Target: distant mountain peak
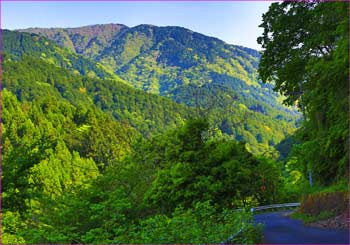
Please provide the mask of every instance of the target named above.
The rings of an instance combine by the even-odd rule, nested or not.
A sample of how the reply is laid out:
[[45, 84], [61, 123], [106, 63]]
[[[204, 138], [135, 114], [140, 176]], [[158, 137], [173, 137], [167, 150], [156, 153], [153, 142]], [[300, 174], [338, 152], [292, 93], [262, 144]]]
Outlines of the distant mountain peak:
[[54, 41], [59, 45], [67, 48], [74, 52], [81, 54], [86, 54], [90, 58], [95, 57], [101, 50], [102, 52], [102, 47], [108, 46], [117, 34], [124, 29], [128, 29], [127, 25], [110, 23], [111, 24], [100, 24], [84, 26], [80, 27], [62, 28], [35, 28], [19, 29], [18, 31], [22, 32], [26, 32], [33, 33], [43, 36], [50, 39]]
[[78, 33], [82, 31], [83, 30], [93, 30], [97, 31], [110, 30], [119, 30], [122, 28], [129, 28], [126, 25], [117, 23], [108, 23], [106, 24], [96, 24], [83, 26], [77, 27], [53, 27], [45, 28], [37, 27], [21, 29], [17, 29], [17, 31], [24, 32], [40, 32], [44, 33], [49, 30], [52, 31], [56, 30], [56, 31], [60, 30], [64, 30], [68, 32]]
[[[46, 62], [92, 78], [98, 77], [110, 79], [102, 81], [97, 89], [108, 93], [98, 99], [100, 107], [111, 108], [118, 105], [120, 99], [116, 92], [122, 88], [112, 83], [116, 80], [125, 83], [137, 89], [167, 97], [178, 103], [187, 105], [199, 115], [212, 115], [215, 125], [226, 135], [240, 141], [245, 140], [251, 147], [251, 151], [257, 153], [274, 145], [293, 131], [294, 120], [299, 116], [293, 108], [286, 108], [280, 104], [281, 98], [273, 90], [273, 84], [264, 84], [258, 79], [257, 72], [260, 56], [258, 51], [240, 46], [231, 45], [217, 39], [178, 26], [162, 27], [144, 24], [132, 27], [116, 24], [86, 26], [78, 28], [27, 29], [22, 31], [31, 32], [35, 34], [12, 32], [4, 32], [4, 50], [11, 55], [19, 58], [25, 54], [30, 55]], [[135, 109], [123, 106], [123, 112], [127, 111], [128, 115], [133, 115]], [[139, 101], [137, 97], [126, 99], [132, 103]], [[145, 105], [159, 102], [143, 101]], [[39, 39], [36, 33], [44, 37]], [[106, 91], [115, 91], [114, 95]], [[165, 114], [159, 118], [168, 118]], [[74, 53], [70, 52], [64, 48], [71, 49]], [[173, 115], [172, 110], [166, 112]]]

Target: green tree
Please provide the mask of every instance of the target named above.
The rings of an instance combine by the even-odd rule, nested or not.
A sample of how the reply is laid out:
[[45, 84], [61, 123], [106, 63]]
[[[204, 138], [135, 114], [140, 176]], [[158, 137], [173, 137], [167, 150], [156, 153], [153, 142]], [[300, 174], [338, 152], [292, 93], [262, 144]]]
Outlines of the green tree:
[[348, 82], [349, 70], [348, 48], [349, 44], [348, 30], [349, 16], [349, 2], [290, 2], [286, 1], [282, 3], [272, 3], [268, 12], [263, 15], [263, 21], [260, 27], [264, 28], [264, 34], [257, 39], [264, 49], [259, 68], [260, 77], [265, 82], [274, 81], [276, 90], [286, 96], [285, 103], [290, 105], [297, 103], [304, 114], [305, 119], [298, 133], [302, 145], [294, 150], [299, 162], [303, 167], [305, 176], [311, 170], [315, 180], [320, 183], [326, 184], [349, 175], [347, 166], [349, 153], [348, 126], [348, 100], [349, 86]]
[[[155, 170], [154, 179], [145, 197], [151, 207], [159, 207], [159, 212], [170, 213], [179, 203], [187, 208], [192, 206], [195, 202], [211, 201], [222, 208], [236, 206], [238, 199], [245, 206], [249, 205], [250, 200], [255, 199], [263, 204], [277, 200], [277, 193], [280, 186], [281, 171], [274, 161], [263, 158], [257, 158], [247, 151], [244, 143], [238, 143], [232, 140], [208, 138], [209, 127], [207, 122], [202, 119], [194, 119], [188, 121], [182, 128], [168, 132], [157, 147], [148, 147], [146, 162], [157, 163], [158, 169]], [[261, 187], [265, 188], [262, 193]]]

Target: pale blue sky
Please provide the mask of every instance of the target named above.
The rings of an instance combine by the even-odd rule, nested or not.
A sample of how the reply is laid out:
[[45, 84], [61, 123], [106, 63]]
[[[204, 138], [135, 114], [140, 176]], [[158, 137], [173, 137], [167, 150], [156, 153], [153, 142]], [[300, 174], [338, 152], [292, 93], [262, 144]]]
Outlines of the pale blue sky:
[[260, 49], [260, 47], [256, 42], [257, 37], [262, 33], [262, 29], [257, 27], [261, 21], [262, 14], [266, 12], [271, 2], [177, 2], [63, 2], [2, 2], [2, 28], [7, 29], [15, 29], [33, 27], [75, 27], [93, 24], [116, 23], [124, 24], [131, 27], [140, 24], [151, 24], [161, 26], [165, 26], [172, 25], [185, 27], [198, 32], [221, 39], [230, 44], [242, 45], [251, 48]]

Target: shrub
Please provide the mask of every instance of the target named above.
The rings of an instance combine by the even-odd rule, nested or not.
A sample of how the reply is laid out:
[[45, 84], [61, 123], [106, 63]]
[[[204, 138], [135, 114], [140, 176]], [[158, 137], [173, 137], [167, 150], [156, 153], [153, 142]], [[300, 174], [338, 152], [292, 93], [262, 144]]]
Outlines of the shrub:
[[233, 234], [237, 232], [244, 226], [244, 232], [238, 239], [247, 243], [256, 243], [256, 237], [260, 237], [257, 232], [257, 229], [251, 225], [252, 218], [251, 214], [234, 210], [226, 210], [219, 212], [208, 202], [204, 202], [195, 204], [194, 208], [188, 209], [178, 208], [173, 212], [171, 216], [163, 215], [156, 215], [140, 221], [140, 226], [134, 227], [133, 231], [129, 232], [129, 237], [125, 239], [132, 243], [139, 243], [166, 244], [170, 243], [195, 244], [217, 244], [227, 240]]

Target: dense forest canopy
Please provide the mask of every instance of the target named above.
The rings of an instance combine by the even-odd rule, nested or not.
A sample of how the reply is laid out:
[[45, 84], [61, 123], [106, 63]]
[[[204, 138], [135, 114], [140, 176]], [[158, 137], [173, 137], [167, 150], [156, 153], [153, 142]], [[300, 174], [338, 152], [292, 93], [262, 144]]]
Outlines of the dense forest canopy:
[[264, 30], [263, 36], [259, 37], [258, 41], [264, 49], [259, 68], [260, 77], [265, 82], [273, 80], [275, 84], [275, 90], [280, 92], [286, 96], [285, 103], [291, 105], [296, 103], [306, 118], [297, 134], [301, 142], [294, 147], [294, 155], [297, 159], [299, 167], [305, 173], [311, 171], [319, 183], [326, 184], [349, 176], [348, 162], [349, 158], [349, 28], [349, 2], [310, 2], [288, 2], [271, 4], [268, 12], [264, 14], [262, 26]]
[[[153, 226], [162, 227], [168, 224], [168, 229], [163, 231], [165, 241], [200, 242], [204, 234], [210, 242], [219, 242], [228, 236], [234, 224], [249, 222], [250, 216], [225, 209], [244, 206], [253, 202], [268, 203], [275, 199], [283, 183], [280, 170], [268, 159], [255, 157], [246, 150], [245, 142], [237, 143], [222, 133], [212, 119], [220, 120], [220, 111], [212, 112], [208, 119], [192, 119], [203, 113], [203, 108], [186, 107], [169, 99], [134, 89], [122, 82], [111, 79], [83, 76], [66, 67], [51, 63], [33, 53], [14, 56], [10, 47], [4, 57], [3, 124], [3, 174], [4, 234], [3, 241], [21, 243], [96, 243], [159, 242], [157, 235], [152, 237]], [[271, 131], [281, 132], [275, 142], [284, 137], [285, 132], [293, 132], [293, 128], [289, 129], [287, 121], [265, 121], [269, 116], [251, 112], [247, 119], [262, 127], [270, 122]], [[254, 192], [241, 183], [248, 180], [257, 191], [263, 185], [274, 191], [263, 193]], [[206, 214], [212, 214], [211, 224], [202, 222]], [[242, 120], [241, 114], [235, 113], [234, 120]], [[240, 175], [235, 180], [231, 179], [233, 171]], [[173, 229], [181, 229], [182, 239]], [[188, 237], [194, 229], [199, 235]], [[264, 181], [271, 173], [273, 177], [269, 182]], [[182, 224], [193, 227], [188, 232]], [[168, 199], [169, 191], [175, 195]], [[207, 159], [207, 154], [212, 155], [213, 159]], [[213, 231], [212, 223], [218, 224]], [[218, 200], [223, 200], [222, 204], [218, 205]], [[209, 189], [210, 184], [217, 187]], [[118, 227], [117, 231], [109, 227]], [[200, 194], [206, 190], [207, 194]], [[245, 238], [250, 241], [254, 238]]]
[[[277, 144], [287, 136], [293, 133], [298, 115], [292, 109], [282, 106], [275, 94], [269, 95], [272, 90], [272, 85], [262, 85], [259, 91], [255, 91], [255, 86], [248, 86], [245, 82], [222, 75], [216, 75], [217, 82], [213, 82], [199, 87], [195, 84], [176, 89], [176, 97], [167, 99], [148, 93], [133, 89], [123, 80], [113, 74], [103, 73], [100, 77], [92, 74], [101, 74], [97, 71], [107, 70], [89, 60], [60, 47], [51, 41], [33, 34], [5, 31], [3, 36], [6, 55], [4, 59], [5, 80], [3, 85], [18, 95], [20, 99], [29, 99], [30, 94], [45, 93], [40, 85], [47, 83], [62, 96], [74, 104], [80, 103], [87, 104], [92, 102], [104, 111], [112, 114], [118, 121], [127, 122], [145, 136], [149, 137], [152, 133], [164, 131], [166, 127], [170, 128], [181, 123], [192, 115], [208, 116], [211, 123], [226, 136], [233, 139], [246, 142], [251, 152], [258, 154], [274, 150], [273, 146]], [[13, 42], [23, 42], [24, 45], [12, 45]], [[189, 102], [189, 106], [181, 105], [185, 101]], [[84, 78], [78, 74], [86, 74]], [[58, 54], [52, 51], [59, 50]], [[32, 92], [28, 93], [29, 86]], [[33, 80], [40, 83], [32, 83]]]
[[[142, 25], [132, 28], [115, 24], [75, 28], [33, 29], [3, 32], [2, 148], [2, 244], [24, 243], [108, 244], [116, 243], [220, 243], [244, 226], [244, 232], [233, 243], [261, 243], [259, 227], [252, 225], [252, 213], [244, 211], [253, 206], [296, 201], [310, 188], [307, 182], [308, 174], [312, 173], [316, 184], [323, 186], [348, 180], [349, 135], [348, 124], [349, 93], [348, 24], [349, 2], [283, 2], [272, 4], [262, 20], [263, 35], [257, 39], [263, 48], [262, 55], [252, 49], [231, 45], [179, 27], [159, 27]], [[301, 121], [296, 107], [305, 116]]]

